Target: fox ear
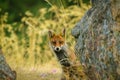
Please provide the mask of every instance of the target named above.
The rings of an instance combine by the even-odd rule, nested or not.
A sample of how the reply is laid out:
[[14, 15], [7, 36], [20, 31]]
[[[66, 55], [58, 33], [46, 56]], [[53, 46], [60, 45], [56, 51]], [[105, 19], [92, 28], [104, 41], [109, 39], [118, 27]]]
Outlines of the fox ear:
[[65, 37], [66, 30], [65, 27], [62, 31], [62, 36]]
[[53, 37], [54, 34], [53, 31], [49, 30], [48, 33], [48, 34], [50, 38]]

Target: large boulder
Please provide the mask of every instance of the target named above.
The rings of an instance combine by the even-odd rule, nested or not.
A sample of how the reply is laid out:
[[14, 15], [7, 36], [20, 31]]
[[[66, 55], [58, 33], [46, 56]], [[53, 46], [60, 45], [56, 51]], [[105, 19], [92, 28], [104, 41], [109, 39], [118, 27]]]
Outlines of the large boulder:
[[[120, 0], [92, 0], [92, 8], [91, 8], [86, 12], [84, 16], [76, 25], [72, 30], [72, 34], [75, 38], [76, 39], [75, 52], [79, 59], [83, 67], [86, 74], [89, 78], [91, 80], [120, 80], [120, 28], [119, 24], [120, 20], [120, 6], [117, 5], [117, 8], [115, 7], [116, 5], [114, 4], [120, 4]], [[115, 11], [118, 11], [118, 14], [114, 14], [114, 13], [112, 10], [116, 9]], [[115, 18], [116, 17], [118, 18]]]

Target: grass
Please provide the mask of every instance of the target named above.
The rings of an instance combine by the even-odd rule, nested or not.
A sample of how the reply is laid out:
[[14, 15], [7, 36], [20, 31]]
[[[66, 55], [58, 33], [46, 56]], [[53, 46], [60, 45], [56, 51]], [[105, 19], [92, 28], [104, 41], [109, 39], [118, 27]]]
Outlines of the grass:
[[53, 59], [46, 63], [40, 64], [34, 64], [36, 65], [30, 64], [32, 65], [26, 63], [26, 64], [21, 63], [21, 66], [20, 63], [11, 62], [13, 63], [10, 62], [13, 61], [13, 59], [11, 60], [7, 60], [7, 63], [9, 63], [10, 67], [17, 72], [17, 80], [60, 80], [62, 71], [61, 67], [57, 60], [54, 58]]
[[28, 68], [24, 69], [17, 69], [17, 80], [59, 80], [61, 75], [61, 71], [60, 68], [56, 68], [55, 65], [53, 69], [53, 66], [51, 69], [48, 63], [48, 65], [46, 66], [41, 66], [40, 68], [36, 69], [33, 68], [29, 69]]

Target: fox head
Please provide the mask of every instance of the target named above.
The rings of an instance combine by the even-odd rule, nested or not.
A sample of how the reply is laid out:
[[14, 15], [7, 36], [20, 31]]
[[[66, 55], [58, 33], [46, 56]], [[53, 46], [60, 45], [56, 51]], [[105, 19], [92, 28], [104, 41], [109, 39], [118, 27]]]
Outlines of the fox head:
[[58, 51], [58, 52], [62, 49], [65, 44], [65, 28], [60, 34], [56, 34], [52, 31], [50, 31], [48, 32], [49, 36], [50, 44], [52, 48], [54, 51]]

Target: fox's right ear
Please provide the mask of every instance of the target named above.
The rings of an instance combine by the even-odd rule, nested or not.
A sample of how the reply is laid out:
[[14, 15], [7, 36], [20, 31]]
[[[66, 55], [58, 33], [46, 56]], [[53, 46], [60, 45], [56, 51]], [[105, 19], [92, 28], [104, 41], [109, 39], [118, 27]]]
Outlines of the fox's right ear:
[[65, 27], [62, 31], [62, 36], [65, 37], [66, 30]]
[[54, 36], [54, 35], [53, 31], [49, 30], [48, 33], [48, 34], [50, 38]]

